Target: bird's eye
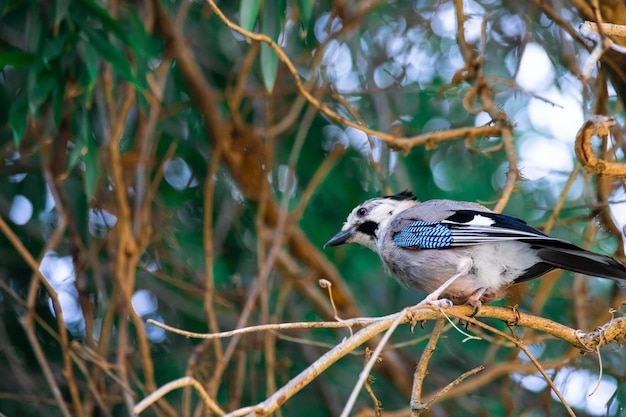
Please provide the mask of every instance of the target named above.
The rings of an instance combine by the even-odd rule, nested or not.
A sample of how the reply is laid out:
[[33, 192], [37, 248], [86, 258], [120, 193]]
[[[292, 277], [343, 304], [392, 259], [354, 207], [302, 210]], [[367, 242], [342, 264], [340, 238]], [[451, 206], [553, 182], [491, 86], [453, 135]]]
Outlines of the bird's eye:
[[364, 208], [362, 207], [358, 209], [357, 214], [360, 217], [362, 217], [366, 215], [367, 214], [367, 210]]

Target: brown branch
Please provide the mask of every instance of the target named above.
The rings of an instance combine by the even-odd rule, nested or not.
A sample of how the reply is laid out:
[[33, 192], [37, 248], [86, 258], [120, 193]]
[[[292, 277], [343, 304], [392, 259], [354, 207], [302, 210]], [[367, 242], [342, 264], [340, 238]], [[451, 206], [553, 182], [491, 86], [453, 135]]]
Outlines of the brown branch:
[[559, 216], [564, 203], [568, 194], [576, 179], [577, 179], [580, 168], [580, 164], [576, 164], [570, 175], [559, 196], [559, 198], [553, 207], [551, 215], [543, 226], [542, 230], [545, 234], [549, 234], [556, 220]]
[[305, 369], [292, 379], [275, 393], [262, 402], [254, 406], [245, 407], [226, 415], [232, 417], [255, 413], [265, 415], [269, 414], [273, 412], [292, 396], [318, 377], [321, 373], [333, 364], [338, 359], [346, 355], [365, 342], [381, 332], [386, 330], [395, 323], [397, 323], [395, 319], [382, 320], [363, 329], [341, 343], [318, 359], [315, 363]]
[[520, 175], [518, 165], [518, 161], [513, 136], [513, 128], [507, 121], [499, 121], [499, 125], [501, 129], [502, 140], [509, 163], [506, 182], [501, 195], [496, 205], [493, 210], [496, 212], [502, 212], [507, 204], [510, 197], [515, 189], [517, 181]]
[[435, 403], [440, 399], [448, 395], [448, 394], [452, 389], [460, 384], [469, 377], [477, 374], [485, 369], [485, 365], [480, 365], [462, 374], [453, 381], [432, 395], [429, 396], [429, 400], [424, 404], [420, 404], [416, 406], [415, 404], [411, 404], [411, 409], [414, 414], [418, 411], [424, 409], [428, 409]]
[[410, 308], [406, 308], [396, 315], [397, 317], [390, 322], [383, 337], [381, 337], [365, 366], [359, 375], [359, 377], [346, 403], [340, 416], [343, 417], [348, 417], [355, 403], [361, 388], [369, 376], [374, 365], [378, 360], [383, 349], [398, 326], [411, 316]]
[[[233, 331], [216, 334], [202, 334], [180, 331], [153, 321], [149, 323], [189, 337], [210, 338], [232, 337], [251, 332], [300, 328], [333, 327], [361, 325], [368, 325], [343, 341], [325, 354], [264, 401], [256, 405], [242, 408], [227, 414], [231, 417], [254, 413], [267, 414], [273, 412], [292, 396], [317, 377], [335, 362], [378, 334], [400, 324], [422, 320], [441, 320], [444, 312], [439, 309], [418, 305], [405, 309], [398, 313], [378, 318], [345, 320], [341, 322], [315, 323], [289, 323], [241, 328]], [[626, 317], [614, 318], [604, 325], [588, 333], [573, 329], [544, 318], [523, 313], [516, 310], [501, 307], [483, 306], [478, 312], [477, 317], [488, 317], [500, 319], [511, 325], [521, 326], [543, 331], [570, 344], [584, 352], [594, 351], [598, 348], [609, 343], [626, 343]], [[466, 315], [473, 311], [470, 306], [456, 306], [445, 310], [447, 316], [459, 318], [477, 325], [502, 338], [508, 339], [524, 351], [558, 396], [558, 391], [546, 373], [543, 365], [538, 362], [527, 349], [524, 342]], [[478, 368], [464, 374], [445, 389], [452, 390], [462, 379], [479, 371]], [[563, 405], [571, 412], [563, 398]], [[510, 370], [510, 364], [506, 364], [506, 370]], [[426, 404], [432, 404], [434, 396]], [[444, 394], [434, 395], [440, 399]]]
[[[222, 377], [241, 339], [237, 334], [229, 343], [224, 353], [221, 361], [217, 363], [209, 381], [207, 385], [208, 394], [212, 397], [216, 397]], [[247, 300], [237, 322], [237, 328], [245, 326], [248, 322], [258, 299], [260, 290], [258, 286], [255, 285], [251, 290]]]
[[428, 362], [429, 362], [444, 327], [445, 322], [444, 319], [439, 319], [436, 323], [434, 327], [428, 343], [421, 356], [415, 371], [413, 382], [413, 391], [410, 403], [411, 403], [412, 414], [416, 416], [420, 415], [418, 411], [422, 404], [422, 395], [423, 383], [427, 373]]
[[222, 417], [225, 413], [213, 400], [200, 383], [192, 377], [186, 376], [174, 381], [172, 381], [164, 385], [137, 404], [133, 409], [132, 416], [137, 416], [147, 409], [151, 405], [160, 400], [163, 396], [171, 391], [182, 387], [191, 386], [195, 388], [203, 402], [209, 410]]
[[[80, 359], [86, 359], [97, 365], [99, 369], [104, 369], [108, 376], [120, 384], [122, 388], [130, 392], [133, 391], [117, 379], [116, 375], [110, 372], [108, 363], [95, 352], [92, 352], [89, 347], [73, 341], [71, 345], [70, 354], [73, 364], [77, 366], [85, 376], [90, 392], [102, 408], [102, 411], [105, 415], [110, 416], [110, 412], [98, 390], [94, 383], [94, 375], [89, 373]], [[60, 344], [61, 342], [61, 336], [43, 319], [35, 313], [33, 313], [33, 318], [41, 328]], [[3, 290], [21, 306], [26, 307], [28, 302], [13, 292], [4, 282], [0, 280], [0, 289]], [[37, 340], [39, 346], [35, 346], [35, 350], [39, 349], [41, 354], [45, 355]], [[51, 403], [55, 400], [50, 400]]]
[[277, 55], [280, 61], [283, 62], [292, 76], [299, 92], [308, 102], [334, 121], [359, 130], [371, 136], [375, 136], [386, 142], [391, 148], [401, 150], [406, 153], [413, 147], [424, 144], [433, 144], [439, 141], [462, 138], [467, 135], [480, 136], [492, 136], [498, 133], [490, 134], [484, 134], [484, 129], [473, 127], [468, 127], [460, 129], [455, 129], [451, 136], [447, 135], [437, 135], [433, 134], [419, 135], [405, 138], [397, 137], [395, 135], [375, 130], [361, 124], [356, 123], [341, 116], [332, 110], [310, 93], [302, 81], [294, 64], [278, 44], [266, 35], [250, 32], [242, 28], [226, 17], [213, 0], [207, 0], [210, 7], [225, 25], [234, 31], [249, 39], [259, 42], [265, 42], [272, 48]]
[[72, 366], [69, 360], [70, 347], [66, 328], [63, 319], [63, 314], [57, 293], [40, 271], [38, 263], [4, 220], [1, 216], [0, 219], [0, 231], [1, 231], [32, 270], [35, 278], [31, 282], [27, 304], [27, 311], [25, 316], [21, 321], [29, 340], [49, 386], [63, 415], [69, 417], [71, 414], [65, 402], [61, 391], [50, 368], [44, 352], [35, 333], [35, 327], [33, 322], [34, 312], [34, 295], [41, 284], [45, 288], [52, 302], [57, 322], [58, 330], [60, 337], [60, 344], [62, 349], [64, 361], [64, 377], [71, 377], [67, 370]]
[[605, 35], [615, 36], [622, 37], [626, 37], [626, 25], [621, 25], [609, 23], [600, 23], [600, 24], [588, 21], [581, 24], [580, 31], [584, 33], [587, 32], [601, 32]]
[[[475, 317], [499, 319], [512, 326], [518, 326], [541, 331], [561, 340], [584, 352], [596, 351], [597, 348], [612, 343], [622, 344], [626, 342], [626, 316], [611, 319], [610, 321], [590, 332], [584, 332], [536, 315], [521, 312], [513, 308], [492, 306], [487, 305], [481, 307]], [[184, 331], [150, 319], [148, 323], [164, 329], [187, 337], [204, 339], [225, 338], [261, 331], [312, 328], [341, 328], [357, 326], [372, 325], [382, 321], [395, 319], [399, 313], [395, 313], [383, 317], [344, 319], [340, 322], [306, 322], [271, 324], [241, 328], [234, 330], [211, 334]], [[439, 309], [428, 306], [415, 306], [411, 312], [412, 316], [404, 318], [403, 323], [425, 320], [433, 320], [445, 317]], [[465, 319], [474, 311], [470, 306], [453, 306], [444, 310], [447, 316], [456, 318]], [[603, 337], [598, 337], [601, 332]]]
[[[203, 242], [205, 261], [205, 274], [204, 297], [203, 304], [208, 323], [208, 327], [211, 332], [215, 332], [219, 331], [219, 325], [217, 320], [217, 316], [213, 307], [215, 292], [213, 267], [215, 258], [213, 240], [213, 210], [215, 182], [213, 179], [217, 172], [221, 158], [221, 147], [217, 147], [214, 151], [211, 161], [208, 168], [204, 190], [204, 213]], [[218, 362], [222, 360], [223, 352], [221, 344], [217, 342], [213, 344], [215, 357]]]
[[519, 349], [523, 351], [546, 381], [554, 393], [559, 399], [567, 411], [570, 416], [575, 417], [575, 414], [561, 393], [547, 373], [545, 369], [529, 350], [524, 342], [516, 337], [512, 336], [482, 322], [480, 322], [470, 317], [459, 317], [463, 320], [475, 324], [484, 328], [495, 334], [507, 339], [514, 343]]
[[[42, 257], [51, 251], [60, 241], [64, 234], [66, 227], [69, 229], [72, 246], [72, 256], [76, 277], [75, 287], [80, 291], [79, 296], [84, 319], [86, 332], [93, 331], [93, 325], [92, 317], [88, 314], [91, 310], [91, 303], [85, 301], [84, 292], [85, 282], [80, 282], [83, 275], [85, 250], [73, 216], [72, 217], [68, 207], [67, 200], [63, 193], [60, 181], [52, 170], [54, 165], [43, 154], [43, 169], [46, 182], [55, 202], [55, 208], [59, 217], [59, 223], [52, 238], [46, 243], [46, 247], [42, 253]], [[77, 384], [75, 379], [70, 356], [71, 351], [68, 345], [62, 344], [63, 348], [64, 368], [63, 372], [75, 412], [78, 417], [82, 417], [84, 413]], [[89, 344], [94, 344], [90, 334], [87, 338]], [[64, 332], [64, 328], [58, 331]], [[65, 149], [60, 150], [65, 153]], [[38, 281], [34, 280], [33, 284]]]
[[612, 177], [620, 179], [626, 179], [626, 164], [601, 160], [596, 157], [591, 146], [591, 140], [594, 135], [605, 137], [610, 134], [610, 128], [616, 124], [615, 118], [601, 115], [593, 115], [583, 125], [576, 136], [575, 149], [578, 159], [582, 166], [588, 171], [595, 174]]

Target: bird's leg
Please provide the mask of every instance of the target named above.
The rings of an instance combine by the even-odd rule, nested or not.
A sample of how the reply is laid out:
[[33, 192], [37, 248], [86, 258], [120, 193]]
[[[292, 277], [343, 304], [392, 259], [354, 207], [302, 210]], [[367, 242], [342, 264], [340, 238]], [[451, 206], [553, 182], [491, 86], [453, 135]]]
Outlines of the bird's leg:
[[457, 279], [467, 274], [472, 266], [472, 259], [468, 257], [462, 257], [457, 267], [457, 272], [438, 288], [432, 292], [417, 305], [422, 305], [426, 304], [441, 307], [448, 307], [453, 305], [452, 301], [448, 299], [439, 299], [442, 293]]

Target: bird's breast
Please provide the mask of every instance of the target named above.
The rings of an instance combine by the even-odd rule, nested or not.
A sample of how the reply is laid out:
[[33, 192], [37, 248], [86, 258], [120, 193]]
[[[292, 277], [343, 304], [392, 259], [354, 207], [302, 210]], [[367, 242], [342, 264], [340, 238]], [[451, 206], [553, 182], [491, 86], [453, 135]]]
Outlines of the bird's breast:
[[384, 240], [378, 243], [378, 251], [386, 271], [405, 285], [416, 288], [427, 293], [433, 292], [457, 272], [463, 258], [471, 258], [472, 266], [466, 275], [458, 278], [444, 293], [444, 297], [452, 299], [456, 303], [464, 303], [471, 294], [480, 289], [486, 289], [485, 301], [492, 301], [503, 297], [505, 289], [512, 284], [515, 279], [523, 274], [526, 270], [540, 261], [527, 243], [514, 241], [501, 242], [446, 249], [409, 249], [396, 247], [390, 237], [385, 236]]

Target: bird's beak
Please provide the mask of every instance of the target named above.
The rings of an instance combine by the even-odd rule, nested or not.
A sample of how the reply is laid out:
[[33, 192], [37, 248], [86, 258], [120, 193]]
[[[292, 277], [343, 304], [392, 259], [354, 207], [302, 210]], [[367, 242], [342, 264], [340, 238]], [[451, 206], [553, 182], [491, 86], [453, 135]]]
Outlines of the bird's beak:
[[335, 235], [328, 241], [325, 243], [324, 248], [331, 246], [337, 246], [346, 243], [353, 233], [353, 229], [352, 228], [348, 228], [348, 229], [340, 231]]

